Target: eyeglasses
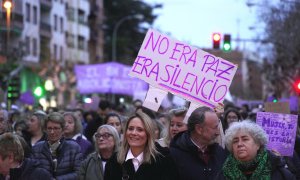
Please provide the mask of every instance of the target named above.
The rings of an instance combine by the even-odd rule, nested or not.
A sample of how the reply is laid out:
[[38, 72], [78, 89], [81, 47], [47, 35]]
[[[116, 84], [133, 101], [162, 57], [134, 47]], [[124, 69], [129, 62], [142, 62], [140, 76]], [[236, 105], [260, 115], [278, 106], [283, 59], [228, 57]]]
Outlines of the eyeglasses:
[[113, 135], [108, 133], [101, 134], [97, 133], [94, 135], [96, 139], [100, 139], [101, 137], [106, 140], [107, 139]]
[[52, 128], [48, 127], [50, 128], [46, 128], [47, 132], [53, 132], [51, 131], [57, 132], [61, 130], [63, 128], [56, 127]]

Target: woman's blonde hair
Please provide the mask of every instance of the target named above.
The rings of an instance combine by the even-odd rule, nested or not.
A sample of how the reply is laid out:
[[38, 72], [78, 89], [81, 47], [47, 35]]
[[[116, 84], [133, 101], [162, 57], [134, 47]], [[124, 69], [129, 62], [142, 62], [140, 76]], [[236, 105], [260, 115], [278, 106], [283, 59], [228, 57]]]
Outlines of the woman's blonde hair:
[[142, 122], [144, 126], [145, 132], [146, 130], [147, 139], [145, 147], [143, 153], [143, 163], [152, 163], [153, 159], [154, 161], [156, 160], [155, 156], [159, 153], [156, 148], [155, 143], [154, 136], [155, 138], [155, 130], [154, 125], [152, 121], [149, 116], [144, 113], [140, 108], [139, 110], [137, 110], [135, 114], [129, 118], [125, 126], [124, 137], [124, 138], [121, 145], [120, 150], [117, 156], [117, 160], [121, 165], [125, 160], [125, 159], [130, 147], [126, 138], [126, 132], [130, 123], [132, 119], [137, 118], [139, 118]]

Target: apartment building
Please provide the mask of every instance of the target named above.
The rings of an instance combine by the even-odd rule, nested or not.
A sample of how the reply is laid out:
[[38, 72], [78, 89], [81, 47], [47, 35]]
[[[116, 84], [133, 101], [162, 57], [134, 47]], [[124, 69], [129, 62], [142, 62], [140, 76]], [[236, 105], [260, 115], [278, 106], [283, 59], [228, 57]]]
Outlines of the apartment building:
[[[88, 18], [90, 13], [90, 4], [89, 0], [13, 0], [13, 6], [10, 27], [7, 27], [5, 9], [1, 8], [0, 10], [1, 14], [0, 33], [1, 37], [0, 44], [0, 54], [8, 53], [6, 52], [13, 47], [19, 51], [23, 51], [22, 60], [26, 63], [35, 65], [43, 62], [56, 61], [63, 66], [67, 62], [88, 64], [90, 62], [89, 51], [90, 30], [88, 22]], [[8, 44], [10, 48], [6, 48]]]

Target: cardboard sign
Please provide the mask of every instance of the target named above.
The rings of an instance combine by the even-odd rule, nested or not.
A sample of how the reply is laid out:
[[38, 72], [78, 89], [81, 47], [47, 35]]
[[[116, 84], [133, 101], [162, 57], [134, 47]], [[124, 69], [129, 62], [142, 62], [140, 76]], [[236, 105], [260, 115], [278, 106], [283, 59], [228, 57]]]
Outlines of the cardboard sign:
[[275, 102], [277, 103], [270, 102], [266, 102], [264, 105], [266, 113], [267, 112], [271, 112], [280, 113], [289, 114], [290, 112], [290, 103], [288, 102]]
[[[237, 69], [237, 65], [184, 43], [173, 39], [154, 30], [150, 29], [147, 33], [145, 38], [129, 74], [129, 75], [143, 80], [155, 88], [161, 89], [167, 92], [170, 92], [196, 104], [214, 107], [219, 103], [223, 101]], [[150, 97], [155, 98], [155, 93]]]
[[257, 115], [256, 123], [258, 124], [265, 130], [269, 137], [269, 141], [267, 145], [267, 149], [272, 150], [276, 150], [283, 156], [291, 156], [293, 155], [296, 133], [298, 116], [297, 115], [285, 114], [266, 112], [258, 112]]

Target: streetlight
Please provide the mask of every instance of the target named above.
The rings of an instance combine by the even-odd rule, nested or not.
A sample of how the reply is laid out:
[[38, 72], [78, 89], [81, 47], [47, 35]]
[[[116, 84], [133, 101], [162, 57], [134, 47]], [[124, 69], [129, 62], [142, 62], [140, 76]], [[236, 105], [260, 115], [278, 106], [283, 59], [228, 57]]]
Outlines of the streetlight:
[[112, 61], [116, 61], [116, 46], [117, 36], [117, 32], [121, 24], [127, 20], [135, 18], [141, 20], [143, 19], [143, 15], [137, 14], [136, 15], [132, 15], [126, 16], [119, 20], [116, 24], [113, 30], [112, 43]]
[[2, 6], [6, 9], [6, 17], [7, 29], [9, 32], [10, 24], [10, 20], [11, 10], [13, 6], [12, 1], [10, 0], [5, 0], [2, 2]]

